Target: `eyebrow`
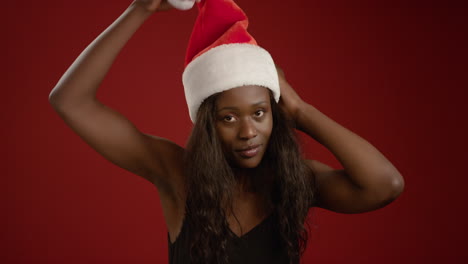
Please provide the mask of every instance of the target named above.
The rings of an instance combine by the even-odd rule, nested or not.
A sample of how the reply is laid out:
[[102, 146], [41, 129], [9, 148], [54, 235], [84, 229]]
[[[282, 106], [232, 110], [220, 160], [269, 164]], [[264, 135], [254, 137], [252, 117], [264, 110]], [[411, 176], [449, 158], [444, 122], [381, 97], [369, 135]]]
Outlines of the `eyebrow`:
[[[228, 107], [224, 107], [220, 109], [215, 110], [218, 112], [220, 112], [224, 110], [239, 110], [239, 108], [231, 106], [226, 106]], [[255, 107], [256, 107], [260, 105], [265, 104], [268, 102], [266, 101], [261, 101], [256, 103], [255, 103], [250, 106]]]

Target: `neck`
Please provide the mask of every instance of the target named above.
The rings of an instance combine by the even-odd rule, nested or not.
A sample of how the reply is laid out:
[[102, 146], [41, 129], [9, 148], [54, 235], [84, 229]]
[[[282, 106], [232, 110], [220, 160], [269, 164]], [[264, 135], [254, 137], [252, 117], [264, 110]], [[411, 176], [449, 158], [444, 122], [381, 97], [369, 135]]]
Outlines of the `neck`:
[[236, 179], [236, 185], [233, 190], [232, 194], [234, 199], [234, 203], [238, 204], [246, 202], [252, 202], [253, 200], [258, 201], [263, 204], [262, 207], [265, 208], [271, 208], [272, 206], [270, 197], [273, 184], [273, 179], [272, 175], [265, 166], [260, 166], [252, 169], [236, 168], [232, 168], [232, 170]]
[[238, 194], [242, 193], [255, 192], [256, 187], [254, 183], [254, 177], [258, 174], [258, 170], [256, 168], [252, 169], [237, 168], [233, 168], [233, 172], [236, 179], [236, 187], [234, 191]]
[[236, 179], [236, 184], [235, 193], [239, 195], [246, 195], [256, 193], [260, 193], [266, 191], [268, 187], [272, 182], [271, 176], [265, 167], [260, 165], [260, 166], [251, 169], [239, 168], [232, 168], [234, 175]]

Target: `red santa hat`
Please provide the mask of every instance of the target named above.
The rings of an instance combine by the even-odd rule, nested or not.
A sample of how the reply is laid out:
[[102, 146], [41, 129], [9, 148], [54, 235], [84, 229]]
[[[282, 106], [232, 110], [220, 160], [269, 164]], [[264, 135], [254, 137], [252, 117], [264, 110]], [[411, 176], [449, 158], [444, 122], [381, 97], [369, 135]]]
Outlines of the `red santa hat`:
[[[233, 0], [203, 0], [197, 4], [199, 11], [192, 33], [187, 50], [184, 70], [182, 78], [191, 121], [195, 122], [198, 109], [202, 102], [211, 95], [241, 86], [256, 85], [268, 88], [273, 92], [274, 98], [278, 103], [280, 96], [280, 91], [278, 77], [274, 62], [270, 54], [258, 45], [254, 38], [247, 32], [248, 18], [239, 6], [235, 4]], [[171, 0], [171, 4], [176, 1], [187, 4], [189, 2], [193, 4], [195, 0]], [[178, 9], [190, 9], [191, 5]], [[183, 5], [173, 5], [177, 8]]]

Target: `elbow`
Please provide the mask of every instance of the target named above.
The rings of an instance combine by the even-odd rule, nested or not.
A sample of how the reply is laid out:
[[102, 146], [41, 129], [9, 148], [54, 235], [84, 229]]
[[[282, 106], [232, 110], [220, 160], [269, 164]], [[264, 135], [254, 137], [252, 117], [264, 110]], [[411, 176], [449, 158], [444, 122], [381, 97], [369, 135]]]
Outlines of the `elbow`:
[[387, 174], [384, 181], [377, 185], [373, 188], [372, 195], [376, 208], [381, 208], [391, 203], [395, 200], [401, 195], [404, 190], [405, 184], [403, 177], [398, 173], [394, 174]]
[[88, 96], [81, 96], [73, 93], [62, 91], [62, 88], [55, 87], [50, 93], [48, 98], [51, 106], [58, 112], [65, 112], [73, 111], [80, 108], [84, 105], [92, 101], [95, 101], [95, 98]]
[[392, 181], [390, 185], [391, 193], [391, 197], [393, 200], [400, 196], [404, 190], [405, 184], [403, 177], [399, 174], [393, 178]]
[[384, 184], [380, 186], [382, 187], [375, 190], [378, 192], [374, 192], [373, 204], [372, 211], [377, 209], [382, 208], [388, 205], [398, 198], [403, 192], [405, 183], [400, 174], [398, 177], [392, 177], [391, 181]]
[[395, 180], [394, 184], [397, 189], [398, 187], [399, 192], [402, 193], [405, 187], [405, 184], [404, 179], [401, 174], [398, 173], [398, 175], [395, 179]]
[[48, 99], [50, 104], [54, 109], [58, 109], [60, 106], [60, 101], [59, 96], [55, 87], [49, 94]]
[[57, 99], [52, 96], [49, 95], [49, 103], [56, 112], [60, 112], [62, 107], [60, 103]]
[[72, 107], [70, 103], [63, 99], [63, 97], [59, 95], [59, 93], [55, 93], [53, 89], [52, 91], [49, 95], [49, 104], [52, 106], [53, 110], [63, 118], [67, 113], [71, 112]]
[[385, 197], [390, 200], [394, 200], [401, 195], [404, 190], [405, 186], [405, 182], [403, 177], [397, 169], [392, 165], [387, 167], [384, 171], [382, 171], [380, 179], [382, 179], [382, 189], [386, 191], [383, 192]]
[[405, 182], [403, 177], [396, 168], [392, 166], [392, 168], [387, 174], [387, 179], [389, 179], [389, 184], [388, 184], [392, 194], [393, 198], [396, 198], [401, 195], [405, 187]]
[[389, 175], [391, 176], [386, 177], [388, 180], [385, 185], [383, 189], [386, 190], [383, 194], [382, 200], [383, 200], [385, 204], [387, 204], [393, 201], [399, 197], [402, 193], [403, 192], [405, 187], [405, 183], [403, 177], [398, 173], [394, 174]]

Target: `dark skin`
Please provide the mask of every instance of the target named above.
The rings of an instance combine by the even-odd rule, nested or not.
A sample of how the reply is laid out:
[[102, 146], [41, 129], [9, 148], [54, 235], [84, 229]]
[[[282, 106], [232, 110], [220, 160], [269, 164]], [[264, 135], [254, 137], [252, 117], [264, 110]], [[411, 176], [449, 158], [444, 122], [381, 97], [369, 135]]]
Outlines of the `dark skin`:
[[[155, 0], [137, 0], [105, 31], [88, 46], [65, 73], [50, 94], [50, 103], [67, 124], [88, 144], [104, 157], [116, 165], [148, 180], [157, 187], [171, 241], [175, 240], [182, 225], [186, 195], [182, 176], [183, 166], [182, 158], [185, 150], [171, 141], [141, 132], [125, 117], [104, 105], [96, 99], [96, 93], [98, 88], [121, 49], [148, 17], [155, 13], [171, 8], [165, 1]], [[298, 128], [329, 149], [341, 163], [344, 169], [337, 170], [316, 160], [306, 161], [316, 176], [318, 187], [318, 207], [341, 213], [357, 213], [371, 211], [382, 207], [394, 200], [403, 191], [404, 181], [397, 169], [374, 147], [367, 141], [335, 122], [311, 105], [302, 100], [286, 80], [283, 71], [278, 69], [282, 96], [279, 104], [296, 123]], [[269, 212], [269, 208], [262, 208], [259, 196], [248, 191], [249, 180], [251, 176], [246, 168], [255, 168], [263, 154], [262, 144], [266, 144], [271, 132], [268, 93], [264, 87], [240, 87], [224, 92], [218, 99], [216, 107], [220, 110], [227, 107], [233, 108], [227, 113], [220, 111], [216, 129], [222, 139], [226, 155], [235, 169], [239, 184], [234, 201], [234, 212], [245, 234], [264, 219]], [[231, 214], [227, 219], [234, 234], [242, 235], [237, 222]], [[260, 145], [257, 153], [242, 148], [251, 145]], [[232, 124], [229, 115], [235, 114]], [[242, 153], [238, 152], [239, 148], [248, 152]], [[259, 112], [260, 107], [266, 112]]]
[[271, 133], [273, 125], [271, 110], [269, 93], [267, 89], [259, 86], [244, 86], [223, 92], [217, 99], [216, 104], [217, 108], [216, 119], [216, 126], [217, 132], [224, 147], [224, 151], [227, 159], [233, 167], [249, 168], [254, 168], [258, 166], [265, 152]]
[[[216, 129], [222, 143], [225, 155], [230, 164], [234, 169], [238, 185], [234, 193], [233, 213], [235, 217], [228, 212], [228, 222], [233, 233], [239, 236], [244, 234], [253, 228], [271, 213], [272, 208], [263, 208], [264, 202], [258, 193], [251, 192], [252, 178], [259, 176], [255, 169], [260, 163], [263, 157], [272, 131], [273, 123], [269, 93], [266, 88], [257, 86], [244, 86], [226, 91], [220, 94], [217, 99], [216, 104], [217, 111], [216, 116]], [[236, 221], [236, 217], [240, 224], [240, 226]]]

